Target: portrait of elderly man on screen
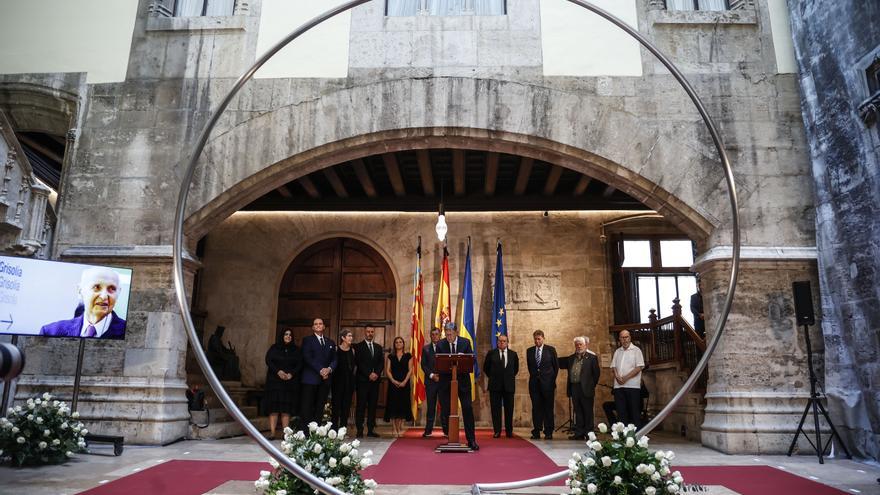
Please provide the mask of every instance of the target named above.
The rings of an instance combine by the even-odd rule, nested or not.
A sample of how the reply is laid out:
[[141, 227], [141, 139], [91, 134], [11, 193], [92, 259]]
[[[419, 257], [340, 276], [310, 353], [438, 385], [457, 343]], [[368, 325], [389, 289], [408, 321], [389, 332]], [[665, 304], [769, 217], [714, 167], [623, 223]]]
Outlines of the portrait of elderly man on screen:
[[100, 267], [88, 268], [82, 272], [78, 289], [82, 312], [71, 319], [58, 321], [43, 326], [40, 331], [40, 335], [45, 336], [96, 338], [105, 339], [124, 339], [126, 321], [118, 316], [114, 311], [114, 307], [121, 289], [119, 275], [112, 269]]

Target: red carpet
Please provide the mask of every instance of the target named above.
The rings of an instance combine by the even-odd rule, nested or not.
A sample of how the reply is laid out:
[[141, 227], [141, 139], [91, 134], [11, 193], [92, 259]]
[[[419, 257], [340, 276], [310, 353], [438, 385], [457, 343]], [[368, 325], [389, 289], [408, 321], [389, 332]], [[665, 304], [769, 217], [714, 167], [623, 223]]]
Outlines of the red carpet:
[[[560, 467], [530, 442], [518, 437], [493, 439], [491, 430], [476, 430], [477, 442], [482, 450], [469, 453], [435, 453], [433, 449], [446, 440], [436, 432], [433, 438], [421, 438], [422, 429], [410, 429], [404, 437], [394, 441], [379, 463], [364, 470], [364, 478], [373, 478], [378, 484], [418, 485], [470, 485], [476, 482], [491, 483], [538, 477], [560, 471]], [[555, 484], [560, 487], [564, 484], [562, 480]]]
[[257, 462], [210, 461], [172, 460], [80, 493], [80, 495], [132, 495], [146, 493], [168, 495], [200, 495], [213, 489], [230, 480], [257, 480], [260, 470], [271, 470], [269, 463]]
[[674, 468], [679, 470], [687, 483], [691, 484], [712, 485], [721, 485], [743, 495], [835, 495], [848, 493], [769, 466], [685, 466]]
[[[487, 483], [513, 481], [543, 476], [557, 472], [565, 468], [556, 465], [534, 445], [519, 437], [492, 439], [490, 431], [477, 431], [477, 439], [482, 449], [474, 453], [450, 454], [435, 454], [433, 448], [444, 441], [439, 435], [426, 440], [420, 437], [421, 430], [412, 430], [407, 436], [393, 442], [379, 464], [364, 470], [364, 478], [374, 478], [379, 484], [408, 485], [470, 485], [475, 482]], [[271, 470], [269, 463], [258, 462], [209, 461], [172, 460], [80, 493], [80, 495], [131, 495], [145, 493], [169, 495], [201, 495], [231, 480], [256, 480], [260, 470]], [[687, 483], [723, 486], [743, 495], [839, 495], [848, 493], [769, 466], [686, 466], [675, 468], [681, 471]], [[563, 479], [555, 484], [561, 486]]]

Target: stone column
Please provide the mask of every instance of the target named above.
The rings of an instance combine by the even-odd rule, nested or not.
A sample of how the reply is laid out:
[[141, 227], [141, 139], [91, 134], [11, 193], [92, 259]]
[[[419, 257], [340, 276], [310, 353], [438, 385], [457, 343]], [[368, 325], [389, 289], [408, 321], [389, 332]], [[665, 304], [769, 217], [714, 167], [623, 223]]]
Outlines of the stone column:
[[[125, 267], [133, 269], [131, 292], [128, 308], [126, 337], [124, 341], [85, 341], [85, 352], [78, 409], [89, 430], [96, 434], [123, 435], [128, 443], [147, 444], [165, 444], [184, 437], [188, 433], [189, 418], [185, 394], [185, 362], [187, 342], [173, 290], [171, 251], [170, 246], [128, 246], [124, 247], [77, 247], [68, 249], [61, 255], [64, 261]], [[27, 368], [19, 383], [16, 401], [47, 391], [70, 401], [79, 340], [35, 337], [26, 339]], [[191, 261], [188, 265], [188, 291], [196, 263]]]
[[[814, 288], [814, 301], [818, 301], [818, 285], [815, 249], [795, 248], [788, 252], [777, 248], [744, 248], [740, 274], [734, 302], [723, 337], [709, 364], [707, 403], [701, 437], [704, 445], [726, 453], [779, 454], [787, 452], [810, 391], [803, 329], [795, 325], [792, 281], [809, 280]], [[701, 275], [708, 334], [713, 332], [726, 292], [730, 264], [729, 256], [713, 256], [711, 252], [696, 262]], [[822, 376], [823, 344], [820, 328], [817, 324], [810, 329], [817, 375]], [[808, 443], [801, 441], [801, 449], [809, 449]]]

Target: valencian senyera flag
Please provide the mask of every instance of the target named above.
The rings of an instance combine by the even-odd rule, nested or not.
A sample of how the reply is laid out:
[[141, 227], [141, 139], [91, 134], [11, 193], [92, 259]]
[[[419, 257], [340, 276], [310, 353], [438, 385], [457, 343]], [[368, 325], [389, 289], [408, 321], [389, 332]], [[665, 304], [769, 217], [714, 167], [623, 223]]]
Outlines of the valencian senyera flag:
[[437, 307], [435, 315], [433, 327], [441, 330], [441, 335], [445, 335], [444, 328], [445, 324], [451, 321], [450, 292], [448, 254], [447, 248], [444, 243], [440, 281], [437, 294]]
[[411, 395], [412, 393], [411, 403], [413, 419], [417, 420], [419, 407], [426, 400], [425, 378], [424, 373], [420, 365], [422, 351], [424, 344], [423, 319], [423, 282], [421, 270], [421, 238], [417, 250], [417, 264], [414, 277], [414, 285], [411, 324], [411, 354], [415, 372], [413, 376]]
[[497, 246], [497, 250], [493, 304], [493, 318], [491, 340], [491, 346], [494, 350], [497, 346], [497, 338], [502, 335], [507, 336], [508, 334], [505, 303], [505, 291], [503, 266], [502, 245], [499, 239]]
[[[470, 239], [469, 240], [465, 266], [464, 277], [461, 294], [461, 299], [458, 308], [458, 320], [457, 327], [459, 331], [459, 336], [464, 339], [470, 341], [471, 347], [475, 356], [478, 356], [476, 345], [476, 331], [474, 323], [473, 308], [473, 296], [471, 270]], [[470, 375], [472, 401], [475, 400], [475, 379], [479, 377], [478, 359], [474, 361], [474, 370]]]

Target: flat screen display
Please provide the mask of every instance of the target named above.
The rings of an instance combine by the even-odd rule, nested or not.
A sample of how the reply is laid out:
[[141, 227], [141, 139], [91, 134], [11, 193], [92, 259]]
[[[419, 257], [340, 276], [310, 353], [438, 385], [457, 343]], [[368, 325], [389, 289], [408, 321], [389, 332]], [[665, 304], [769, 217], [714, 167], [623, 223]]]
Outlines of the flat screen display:
[[0, 334], [36, 336], [108, 339], [124, 339], [132, 274], [132, 269], [51, 261], [4, 256], [0, 256]]

